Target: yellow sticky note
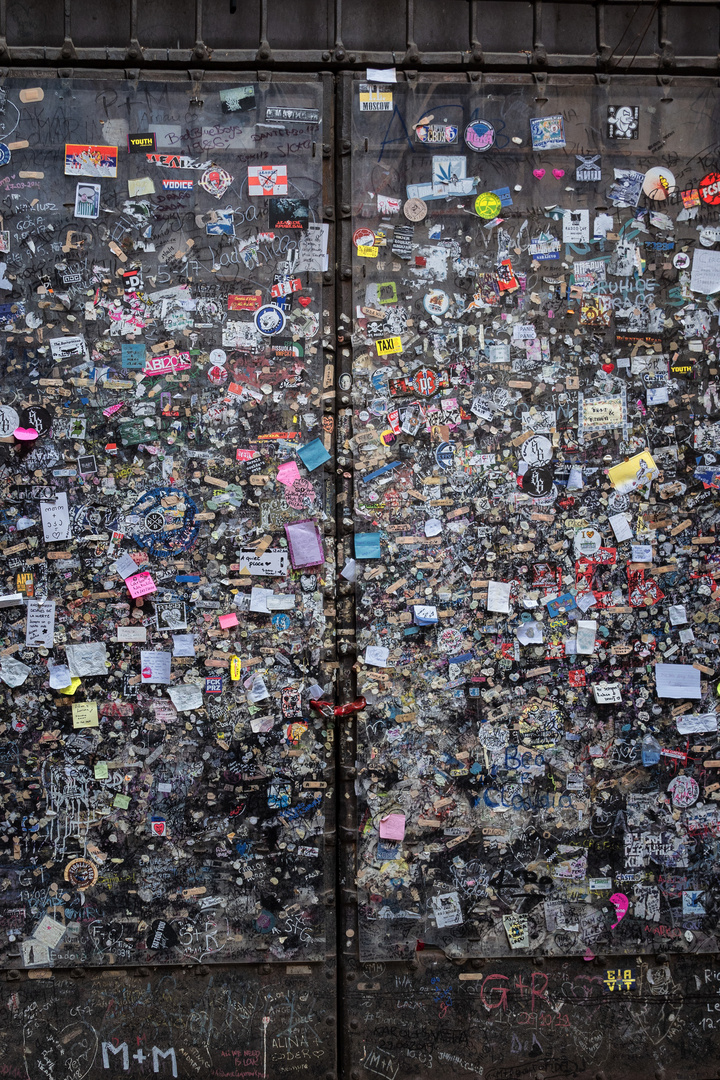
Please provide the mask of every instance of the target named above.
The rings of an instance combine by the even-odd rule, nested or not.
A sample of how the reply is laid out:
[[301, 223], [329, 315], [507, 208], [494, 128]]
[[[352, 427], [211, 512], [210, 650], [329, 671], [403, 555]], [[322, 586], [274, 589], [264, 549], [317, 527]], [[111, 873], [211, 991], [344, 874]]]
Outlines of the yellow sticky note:
[[608, 476], [615, 489], [622, 494], [626, 494], [646, 485], [658, 475], [658, 469], [649, 451], [645, 450], [629, 459], [609, 469]]
[[155, 194], [155, 186], [152, 178], [146, 177], [144, 178], [128, 179], [128, 190], [130, 198], [146, 195], [151, 195]]
[[108, 762], [104, 761], [97, 761], [94, 766], [94, 777], [96, 780], [107, 779], [109, 776]]
[[77, 702], [72, 705], [73, 728], [83, 728], [96, 727], [99, 726], [97, 702]]
[[58, 692], [65, 695], [70, 696], [74, 695], [76, 691], [81, 684], [80, 678], [76, 677], [71, 677], [71, 682], [69, 686], [59, 689]]
[[378, 248], [370, 245], [360, 245], [356, 248], [358, 257], [377, 258], [378, 254]]

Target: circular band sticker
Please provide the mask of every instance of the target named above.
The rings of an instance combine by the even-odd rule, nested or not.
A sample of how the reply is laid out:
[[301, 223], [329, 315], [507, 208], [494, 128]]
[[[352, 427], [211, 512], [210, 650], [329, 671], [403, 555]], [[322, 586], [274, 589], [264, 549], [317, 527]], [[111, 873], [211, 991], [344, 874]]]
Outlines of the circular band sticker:
[[0, 438], [7, 438], [11, 436], [16, 428], [20, 426], [20, 421], [18, 413], [11, 406], [3, 405], [0, 408]]
[[720, 173], [712, 172], [706, 175], [701, 181], [698, 188], [700, 199], [705, 203], [711, 205], [716, 205], [720, 204]]
[[83, 891], [96, 883], [98, 878], [98, 869], [90, 859], [80, 857], [71, 861], [65, 868], [64, 875], [65, 880], [79, 891]]
[[6, 165], [10, 162], [11, 158], [11, 153], [9, 148], [7, 144], [0, 142], [0, 167]]
[[656, 201], [666, 201], [669, 195], [676, 187], [676, 181], [673, 173], [668, 169], [661, 167], [655, 167], [647, 171], [643, 182], [642, 190], [645, 195]]
[[426, 203], [422, 200], [417, 198], [411, 198], [406, 201], [403, 207], [404, 216], [409, 220], [415, 222], [421, 221], [426, 217], [428, 210]]
[[36, 405], [32, 405], [22, 410], [20, 417], [20, 425], [25, 428], [34, 428], [39, 436], [47, 435], [51, 430], [53, 418], [48, 410]]
[[449, 309], [450, 300], [447, 294], [443, 290], [435, 289], [425, 295], [423, 299], [423, 304], [425, 311], [432, 315], [439, 316], [443, 315]]
[[493, 192], [485, 192], [478, 195], [475, 202], [475, 210], [478, 215], [485, 219], [492, 219], [497, 216], [502, 206], [502, 201], [498, 195]]
[[353, 242], [356, 247], [363, 246], [374, 246], [375, 242], [375, 235], [373, 231], [367, 227], [361, 227], [356, 230], [353, 235]]
[[495, 131], [491, 124], [483, 120], [477, 120], [470, 123], [465, 129], [464, 138], [466, 145], [472, 150], [478, 152], [484, 152], [490, 149], [495, 143]]
[[543, 468], [532, 465], [521, 477], [522, 491], [534, 497], [543, 497], [549, 495], [553, 489], [553, 471], [549, 468]]
[[530, 465], [543, 465], [547, 464], [552, 460], [553, 454], [552, 443], [546, 437], [539, 435], [533, 435], [521, 445], [520, 454], [523, 461]]
[[267, 336], [271, 336], [281, 334], [284, 329], [286, 320], [285, 315], [281, 308], [273, 304], [268, 304], [260, 307], [255, 314], [254, 320], [256, 327], [260, 333]]
[[199, 182], [200, 186], [207, 192], [217, 198], [221, 198], [233, 182], [233, 177], [225, 170], [221, 168], [212, 168], [205, 171]]
[[[194, 522], [197, 512], [196, 504], [186, 492], [175, 487], [158, 487], [146, 491], [130, 511], [130, 518], [133, 523], [132, 539], [142, 548], [157, 557], [168, 557], [191, 548], [197, 538], [200, 526]], [[162, 505], [164, 500], [173, 500], [167, 508]]]
[[686, 269], [690, 264], [690, 258], [688, 254], [684, 252], [678, 252], [673, 258], [673, 264], [676, 269]]

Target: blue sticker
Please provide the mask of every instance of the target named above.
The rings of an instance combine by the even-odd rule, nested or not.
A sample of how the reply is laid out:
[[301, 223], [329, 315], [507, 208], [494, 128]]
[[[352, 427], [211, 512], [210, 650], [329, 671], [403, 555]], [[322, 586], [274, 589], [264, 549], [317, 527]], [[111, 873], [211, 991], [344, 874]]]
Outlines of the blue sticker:
[[284, 313], [278, 305], [274, 304], [268, 304], [260, 307], [256, 312], [254, 318], [255, 326], [260, 333], [266, 336], [280, 335], [284, 329], [286, 320]]
[[11, 158], [11, 153], [9, 147], [4, 143], [0, 142], [0, 166], [5, 166], [10, 162]]
[[356, 559], [372, 559], [381, 557], [380, 533], [356, 533], [354, 537], [354, 551]]
[[[199, 528], [195, 523], [197, 506], [188, 493], [173, 487], [153, 488], [143, 494], [129, 513], [136, 529], [131, 536], [140, 547], [157, 557], [168, 557], [191, 548], [197, 539]], [[164, 508], [161, 500], [171, 497], [175, 500], [172, 506]]]
[[297, 452], [308, 471], [313, 471], [330, 459], [331, 455], [327, 451], [321, 439], [317, 438], [306, 445], [298, 448]]

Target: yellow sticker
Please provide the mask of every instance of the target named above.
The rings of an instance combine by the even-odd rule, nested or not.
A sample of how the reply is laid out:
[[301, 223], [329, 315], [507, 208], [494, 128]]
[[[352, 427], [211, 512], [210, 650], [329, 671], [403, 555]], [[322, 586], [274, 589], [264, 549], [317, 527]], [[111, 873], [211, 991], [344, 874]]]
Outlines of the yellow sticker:
[[478, 195], [475, 202], [475, 209], [477, 214], [484, 219], [491, 219], [497, 216], [502, 207], [502, 201], [498, 195], [493, 192], [485, 192]]
[[389, 338], [377, 340], [376, 345], [378, 355], [388, 355], [402, 352], [402, 347], [401, 338], [397, 336]]
[[77, 702], [72, 705], [72, 711], [73, 727], [77, 729], [82, 728], [99, 727], [98, 712], [97, 702]]
[[105, 779], [109, 777], [108, 761], [97, 761], [94, 766], [94, 777], [96, 780]]
[[363, 245], [359, 245], [356, 250], [359, 257], [376, 258], [378, 255], [378, 248], [374, 246]]
[[623, 462], [609, 469], [608, 476], [615, 489], [622, 494], [626, 494], [646, 485], [658, 475], [658, 469], [649, 451], [646, 450]]
[[232, 681], [239, 681], [241, 677], [241, 659], [236, 654], [230, 658], [230, 676]]

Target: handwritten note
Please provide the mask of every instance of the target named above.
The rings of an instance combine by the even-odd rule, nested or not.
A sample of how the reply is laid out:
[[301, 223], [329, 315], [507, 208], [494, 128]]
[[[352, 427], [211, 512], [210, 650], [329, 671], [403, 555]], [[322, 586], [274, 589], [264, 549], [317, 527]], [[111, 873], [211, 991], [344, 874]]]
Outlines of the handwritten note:
[[41, 501], [40, 506], [44, 538], [46, 542], [62, 541], [72, 537], [66, 492], [60, 492], [53, 501]]

